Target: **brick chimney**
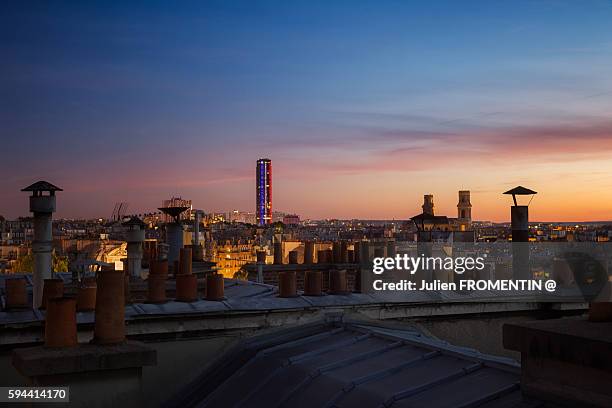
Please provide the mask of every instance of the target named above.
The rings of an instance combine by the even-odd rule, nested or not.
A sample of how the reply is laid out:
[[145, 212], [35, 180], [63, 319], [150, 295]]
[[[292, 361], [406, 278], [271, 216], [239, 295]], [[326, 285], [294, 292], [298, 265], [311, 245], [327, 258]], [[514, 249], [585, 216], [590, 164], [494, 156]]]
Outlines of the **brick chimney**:
[[220, 301], [224, 300], [224, 280], [223, 275], [217, 273], [213, 273], [206, 276], [205, 298], [210, 301]]
[[28, 295], [26, 281], [22, 276], [17, 278], [9, 278], [5, 279], [6, 303], [6, 308], [10, 310], [14, 309], [27, 308], [28, 306]]
[[124, 271], [104, 270], [98, 273], [97, 280], [97, 288], [95, 314], [94, 337], [92, 341], [97, 344], [117, 344], [125, 341], [125, 312]]
[[306, 271], [304, 277], [304, 296], [322, 296], [322, 275], [321, 271]]
[[72, 297], [56, 297], [47, 300], [47, 308], [45, 320], [45, 347], [72, 347], [77, 345], [76, 303], [76, 299]]
[[45, 309], [49, 299], [58, 297], [62, 297], [64, 293], [64, 283], [62, 279], [56, 278], [49, 279], [44, 279], [43, 284], [43, 288], [41, 304], [40, 309]]
[[279, 284], [279, 297], [287, 298], [288, 297], [297, 297], [297, 286], [296, 271], [281, 271], [278, 276]]
[[304, 262], [302, 263], [309, 265], [314, 263], [314, 242], [310, 241], [306, 241], [304, 244]]
[[176, 276], [176, 301], [183, 302], [192, 302], [196, 301], [198, 297], [197, 292], [197, 276], [192, 274], [180, 274]]

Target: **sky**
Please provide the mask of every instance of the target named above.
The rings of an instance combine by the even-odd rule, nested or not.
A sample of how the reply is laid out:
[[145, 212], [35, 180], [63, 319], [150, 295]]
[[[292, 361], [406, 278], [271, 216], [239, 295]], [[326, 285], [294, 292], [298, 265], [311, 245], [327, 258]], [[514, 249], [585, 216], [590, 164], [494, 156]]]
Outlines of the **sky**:
[[434, 194], [437, 213], [456, 217], [457, 190], [471, 190], [474, 220], [509, 221], [510, 199], [500, 193], [521, 184], [538, 192], [530, 207], [531, 220], [547, 221], [612, 220], [612, 1], [322, 1], [306, 1], [88, 2], [2, 2], [0, 10], [0, 214], [10, 219], [28, 214], [27, 194], [18, 190], [42, 178], [59, 186], [57, 217], [111, 217], [115, 202], [127, 202], [131, 213], [153, 212], [169, 196], [182, 196], [204, 211], [255, 210], [255, 160], [265, 156], [273, 162], [273, 209], [313, 218], [406, 219], [421, 212], [423, 194]]

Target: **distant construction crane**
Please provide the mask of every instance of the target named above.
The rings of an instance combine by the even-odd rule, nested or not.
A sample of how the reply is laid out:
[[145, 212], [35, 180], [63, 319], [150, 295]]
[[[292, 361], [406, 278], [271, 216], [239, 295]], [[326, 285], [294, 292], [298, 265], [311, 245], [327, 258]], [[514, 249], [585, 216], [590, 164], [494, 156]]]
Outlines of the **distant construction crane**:
[[129, 204], [130, 203], [124, 202], [117, 202], [114, 207], [112, 215], [112, 220], [115, 221], [121, 221], [124, 217], [127, 211]]

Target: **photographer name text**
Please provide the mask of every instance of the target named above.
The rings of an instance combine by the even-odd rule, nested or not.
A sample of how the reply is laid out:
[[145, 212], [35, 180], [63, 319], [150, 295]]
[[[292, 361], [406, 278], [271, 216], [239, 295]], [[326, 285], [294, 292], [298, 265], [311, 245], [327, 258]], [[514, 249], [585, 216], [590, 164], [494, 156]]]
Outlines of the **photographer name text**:
[[386, 282], [382, 280], [373, 280], [373, 289], [377, 291], [439, 291], [450, 290], [454, 291], [458, 290], [475, 291], [493, 290], [500, 291], [540, 291], [555, 292], [557, 283], [553, 280], [529, 280], [525, 279], [509, 280], [483, 280], [462, 280], [458, 282], [446, 282], [439, 280], [428, 281], [424, 280], [417, 282], [409, 280], [402, 280], [395, 282]]

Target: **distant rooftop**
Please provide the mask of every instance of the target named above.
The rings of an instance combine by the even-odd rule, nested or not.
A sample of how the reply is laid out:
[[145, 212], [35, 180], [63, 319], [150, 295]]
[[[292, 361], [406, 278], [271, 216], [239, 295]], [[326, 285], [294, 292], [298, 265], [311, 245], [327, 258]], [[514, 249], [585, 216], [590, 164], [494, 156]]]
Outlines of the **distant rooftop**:
[[123, 226], [146, 226], [146, 224], [139, 218], [135, 216], [134, 216], [129, 219], [129, 220], [122, 223]]
[[449, 220], [447, 216], [438, 215], [434, 215], [427, 213], [422, 213], [411, 218], [411, 220], [416, 222], [417, 221], [424, 221], [431, 222], [435, 224], [448, 224]]

